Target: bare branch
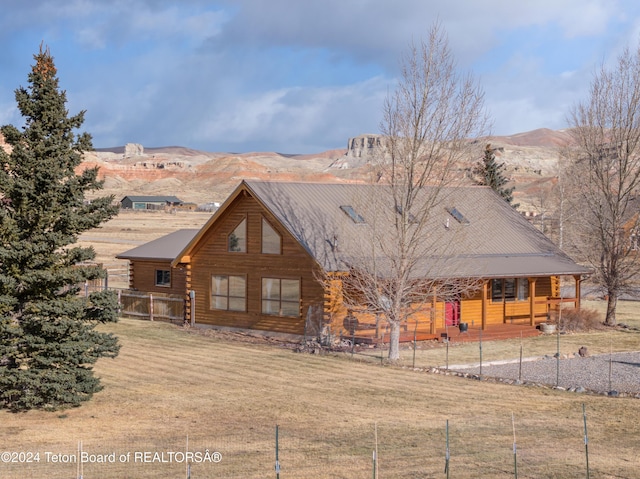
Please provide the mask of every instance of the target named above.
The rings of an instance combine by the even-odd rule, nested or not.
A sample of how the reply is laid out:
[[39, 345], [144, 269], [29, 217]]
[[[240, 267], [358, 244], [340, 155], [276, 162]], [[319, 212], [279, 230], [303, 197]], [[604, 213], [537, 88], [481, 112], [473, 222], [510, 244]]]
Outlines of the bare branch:
[[606, 324], [615, 325], [615, 305], [619, 296], [629, 288], [640, 272], [640, 264], [630, 242], [630, 236], [638, 232], [637, 199], [640, 177], [640, 48], [633, 53], [627, 48], [620, 56], [615, 67], [610, 70], [602, 66], [592, 80], [588, 99], [571, 110], [569, 120], [576, 146], [571, 159], [573, 186], [573, 209], [580, 212], [573, 224], [572, 244], [591, 265], [596, 272], [595, 279], [609, 297]]

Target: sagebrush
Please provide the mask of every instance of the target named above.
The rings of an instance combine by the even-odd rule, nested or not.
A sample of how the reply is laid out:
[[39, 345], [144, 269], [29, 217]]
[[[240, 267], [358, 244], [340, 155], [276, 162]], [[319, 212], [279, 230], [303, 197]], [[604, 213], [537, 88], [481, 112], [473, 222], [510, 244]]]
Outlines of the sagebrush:
[[578, 309], [573, 308], [569, 309], [563, 309], [561, 314], [559, 317], [560, 328], [564, 331], [587, 331], [601, 328], [603, 324], [603, 318], [601, 313], [594, 309], [582, 308]]

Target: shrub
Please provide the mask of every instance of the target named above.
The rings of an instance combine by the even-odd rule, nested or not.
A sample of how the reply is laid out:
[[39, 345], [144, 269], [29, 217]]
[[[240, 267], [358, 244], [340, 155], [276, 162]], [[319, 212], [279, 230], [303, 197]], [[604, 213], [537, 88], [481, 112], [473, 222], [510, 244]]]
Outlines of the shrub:
[[601, 328], [603, 320], [601, 313], [593, 309], [583, 308], [578, 309], [572, 308], [570, 309], [563, 309], [561, 314], [560, 327], [562, 331], [584, 331]]

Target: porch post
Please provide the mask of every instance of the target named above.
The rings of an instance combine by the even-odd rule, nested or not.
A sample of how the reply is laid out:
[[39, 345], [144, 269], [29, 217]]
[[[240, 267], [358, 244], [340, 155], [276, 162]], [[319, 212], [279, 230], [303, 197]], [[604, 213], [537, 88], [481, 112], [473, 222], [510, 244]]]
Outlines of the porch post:
[[529, 278], [529, 291], [530, 313], [530, 326], [535, 326], [535, 301], [536, 289], [535, 287], [537, 278]]
[[488, 281], [490, 280], [485, 280], [483, 284], [482, 297], [482, 302], [481, 329], [485, 330], [487, 315], [487, 303]]
[[576, 309], [580, 309], [581, 299], [581, 275], [574, 275], [575, 283], [575, 307]]

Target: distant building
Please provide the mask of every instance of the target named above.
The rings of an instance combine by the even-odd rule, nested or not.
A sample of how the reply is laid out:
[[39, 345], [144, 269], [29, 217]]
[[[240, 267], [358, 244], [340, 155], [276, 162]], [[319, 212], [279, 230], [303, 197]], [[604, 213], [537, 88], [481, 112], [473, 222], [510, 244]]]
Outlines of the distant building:
[[145, 210], [162, 210], [170, 208], [179, 208], [185, 203], [175, 196], [126, 196], [119, 202], [122, 209]]

